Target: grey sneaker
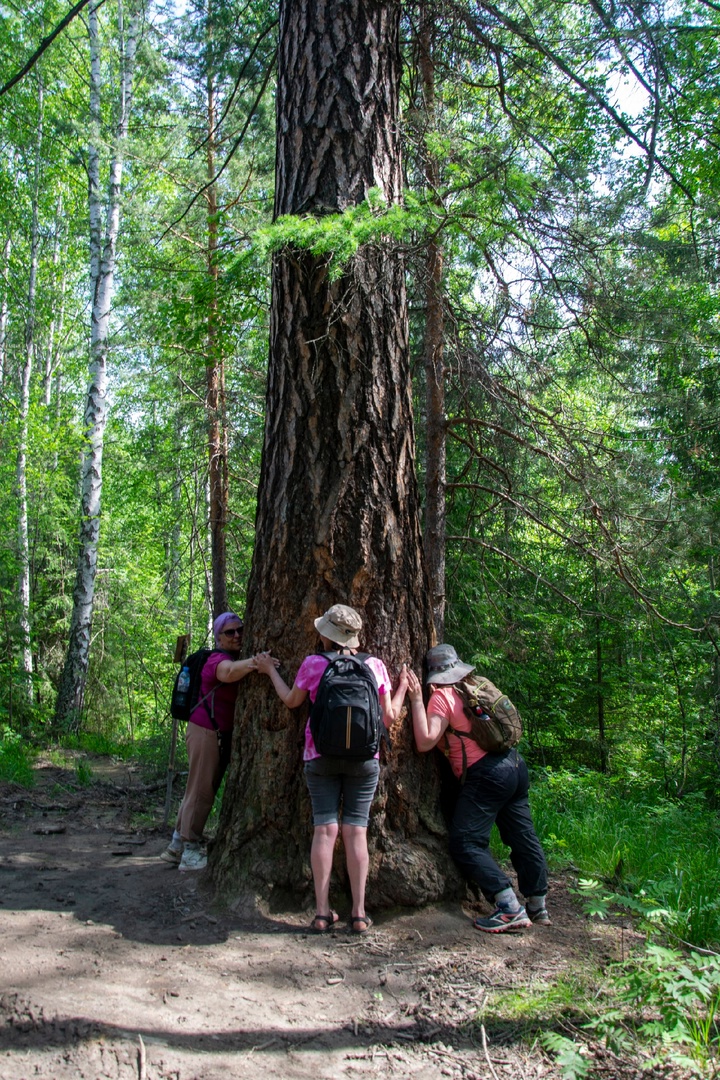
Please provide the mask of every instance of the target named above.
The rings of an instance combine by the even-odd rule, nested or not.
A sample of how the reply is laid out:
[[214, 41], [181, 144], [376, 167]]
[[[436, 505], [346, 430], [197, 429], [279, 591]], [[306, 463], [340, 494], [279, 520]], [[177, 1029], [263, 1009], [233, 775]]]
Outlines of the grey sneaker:
[[552, 921], [546, 907], [542, 907], [535, 910], [527, 909], [527, 915], [534, 925], [552, 925]]
[[204, 870], [207, 865], [207, 856], [198, 843], [186, 843], [178, 867], [179, 871], [199, 871]]
[[514, 932], [531, 927], [531, 922], [527, 915], [524, 907], [520, 907], [517, 912], [511, 912], [502, 908], [497, 908], [490, 917], [479, 917], [474, 920], [473, 925], [476, 929], [490, 933]]

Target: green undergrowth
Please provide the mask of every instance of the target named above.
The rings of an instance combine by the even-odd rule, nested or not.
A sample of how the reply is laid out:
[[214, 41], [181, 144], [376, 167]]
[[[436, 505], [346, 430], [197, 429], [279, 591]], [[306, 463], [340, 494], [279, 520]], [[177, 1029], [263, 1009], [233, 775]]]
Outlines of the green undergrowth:
[[[89, 786], [97, 777], [93, 762], [99, 759], [108, 759], [138, 766], [148, 779], [164, 776], [168, 766], [170, 746], [170, 731], [153, 732], [133, 740], [115, 740], [98, 733], [84, 733], [64, 736], [56, 742], [49, 744], [44, 740], [28, 738], [6, 727], [0, 727], [0, 781], [10, 782], [26, 788], [32, 788], [36, 781], [36, 765], [39, 760], [74, 773], [72, 783], [80, 787]], [[184, 728], [178, 734], [175, 762], [176, 769], [181, 772], [188, 767], [184, 739]]]
[[[720, 815], [699, 795], [669, 801], [651, 788], [592, 773], [546, 772], [535, 777], [531, 796], [534, 820], [552, 868], [571, 873], [578, 901], [588, 919], [631, 918], [636, 929], [644, 934], [644, 944], [629, 958], [602, 971], [589, 968], [488, 999], [478, 1020], [489, 1031], [513, 1024], [526, 1041], [538, 1040], [553, 1055], [565, 1080], [606, 1075], [607, 1067], [601, 1052], [635, 1062], [642, 1071], [665, 1061], [671, 1064], [676, 1076], [717, 1077], [720, 1073], [720, 954]], [[493, 849], [501, 858], [509, 854], [494, 837]]]
[[493, 992], [487, 998], [473, 1025], [482, 1028], [491, 1041], [510, 1036], [532, 1045], [539, 1044], [553, 1055], [564, 1080], [579, 1080], [607, 1075], [608, 1057], [632, 1063], [642, 1072], [664, 1064], [672, 1068], [674, 1077], [717, 1077], [720, 1064], [720, 1033], [717, 1020], [720, 997], [720, 957], [668, 948], [651, 942], [636, 955], [603, 971], [590, 965], [527, 986]]
[[552, 867], [569, 870], [577, 876], [589, 913], [602, 918], [620, 909], [638, 918], [643, 928], [656, 932], [679, 944], [720, 950], [720, 814], [706, 803], [704, 795], [690, 795], [674, 800], [663, 798], [647, 787], [637, 787], [595, 773], [542, 773], [532, 786], [533, 818]]
[[[170, 730], [160, 732], [156, 731], [130, 739], [114, 740], [101, 733], [82, 733], [76, 736], [71, 735], [63, 737], [59, 744], [60, 749], [82, 752], [90, 756], [109, 757], [117, 760], [136, 763], [150, 771], [162, 772], [167, 768], [170, 745]], [[184, 727], [178, 733], [177, 757], [181, 760], [185, 760], [184, 735]]]
[[1, 727], [0, 732], [0, 781], [16, 784], [26, 788], [32, 787], [35, 780], [33, 764], [36, 755], [34, 751], [19, 734], [6, 727]]

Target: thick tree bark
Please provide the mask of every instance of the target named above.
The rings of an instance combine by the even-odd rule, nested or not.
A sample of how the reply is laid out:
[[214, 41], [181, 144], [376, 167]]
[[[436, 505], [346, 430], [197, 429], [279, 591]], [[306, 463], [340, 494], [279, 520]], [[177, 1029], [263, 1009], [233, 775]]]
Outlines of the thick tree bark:
[[[446, 462], [445, 377], [444, 342], [444, 311], [442, 290], [443, 250], [439, 241], [434, 237], [428, 241], [426, 256], [424, 360], [426, 390], [426, 457], [424, 551], [430, 591], [436, 639], [441, 643], [444, 639], [445, 601]], [[435, 126], [435, 72], [433, 56], [434, 26], [429, 5], [422, 5], [419, 47], [419, 63], [426, 130], [432, 131]], [[426, 149], [425, 160], [425, 179], [429, 198], [439, 203], [439, 188], [440, 172], [437, 157]]]
[[100, 41], [96, 4], [88, 13], [91, 59], [90, 110], [93, 133], [88, 158], [90, 234], [90, 275], [92, 295], [89, 378], [84, 421], [86, 441], [81, 468], [81, 511], [80, 540], [68, 648], [56, 702], [55, 723], [60, 730], [78, 730], [82, 712], [89, 659], [100, 528], [104, 434], [107, 418], [107, 363], [111, 306], [114, 289], [117, 241], [120, 219], [120, 196], [124, 157], [124, 142], [127, 135], [132, 96], [132, 80], [140, 18], [135, 14], [131, 19], [126, 40], [123, 40], [121, 94], [118, 123], [109, 174], [105, 231], [102, 231], [102, 201], [100, 195], [100, 90], [101, 86]]
[[[388, 246], [362, 248], [337, 280], [330, 280], [326, 263], [308, 252], [287, 249], [275, 259], [266, 424], [256, 529], [256, 545], [246, 613], [246, 650], [271, 649], [291, 682], [303, 657], [318, 646], [312, 620], [334, 602], [346, 602], [360, 610], [364, 623], [363, 646], [385, 660], [395, 683], [403, 660], [419, 665], [433, 631], [422, 556], [415, 472], [404, 270], [400, 256]], [[283, 0], [280, 23], [276, 214], [322, 214], [358, 204], [376, 186], [390, 204], [401, 199], [398, 99], [400, 77], [398, 4], [331, 0]], [[262, 676], [241, 684], [234, 759], [222, 808], [219, 839], [210, 863], [216, 882], [225, 897], [307, 893], [310, 885], [309, 851], [311, 820], [301, 761], [306, 709], [288, 713]], [[408, 721], [395, 724], [392, 752], [383, 770], [369, 829], [371, 864], [368, 894], [372, 907], [421, 903], [441, 896], [456, 879], [446, 856], [433, 762], [414, 753]]]

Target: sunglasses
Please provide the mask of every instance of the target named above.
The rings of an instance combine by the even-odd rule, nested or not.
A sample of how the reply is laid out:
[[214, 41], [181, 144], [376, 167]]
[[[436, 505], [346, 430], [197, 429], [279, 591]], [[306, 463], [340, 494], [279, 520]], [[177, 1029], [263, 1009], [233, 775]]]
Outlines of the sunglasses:
[[244, 628], [240, 627], [234, 627], [221, 631], [228, 636], [241, 635]]

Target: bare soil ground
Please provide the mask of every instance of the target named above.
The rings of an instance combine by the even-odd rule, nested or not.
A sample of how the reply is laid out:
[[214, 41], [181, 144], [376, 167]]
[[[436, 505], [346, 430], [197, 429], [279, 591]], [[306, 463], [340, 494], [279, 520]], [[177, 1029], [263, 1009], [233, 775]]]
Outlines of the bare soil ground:
[[[471, 928], [472, 909], [449, 905], [378, 916], [368, 935], [352, 935], [343, 927], [325, 936], [306, 931], [312, 913], [293, 911], [243, 918], [215, 909], [203, 875], [181, 873], [158, 859], [168, 837], [154, 822], [161, 820], [163, 795], [121, 764], [95, 761], [91, 785], [78, 787], [73, 770], [39, 762], [35, 789], [0, 785], [0, 1080], [204, 1080], [278, 1077], [314, 1080], [343, 1077], [486, 1080], [560, 1077], [559, 1069], [521, 1025], [477, 1017], [489, 994], [551, 983], [562, 975], [601, 965], [628, 947], [628, 928], [588, 925], [575, 905], [562, 878], [551, 881], [553, 925], [513, 935], [482, 935]], [[640, 1077], [639, 1063], [623, 1062], [595, 1047], [595, 1076]]]

